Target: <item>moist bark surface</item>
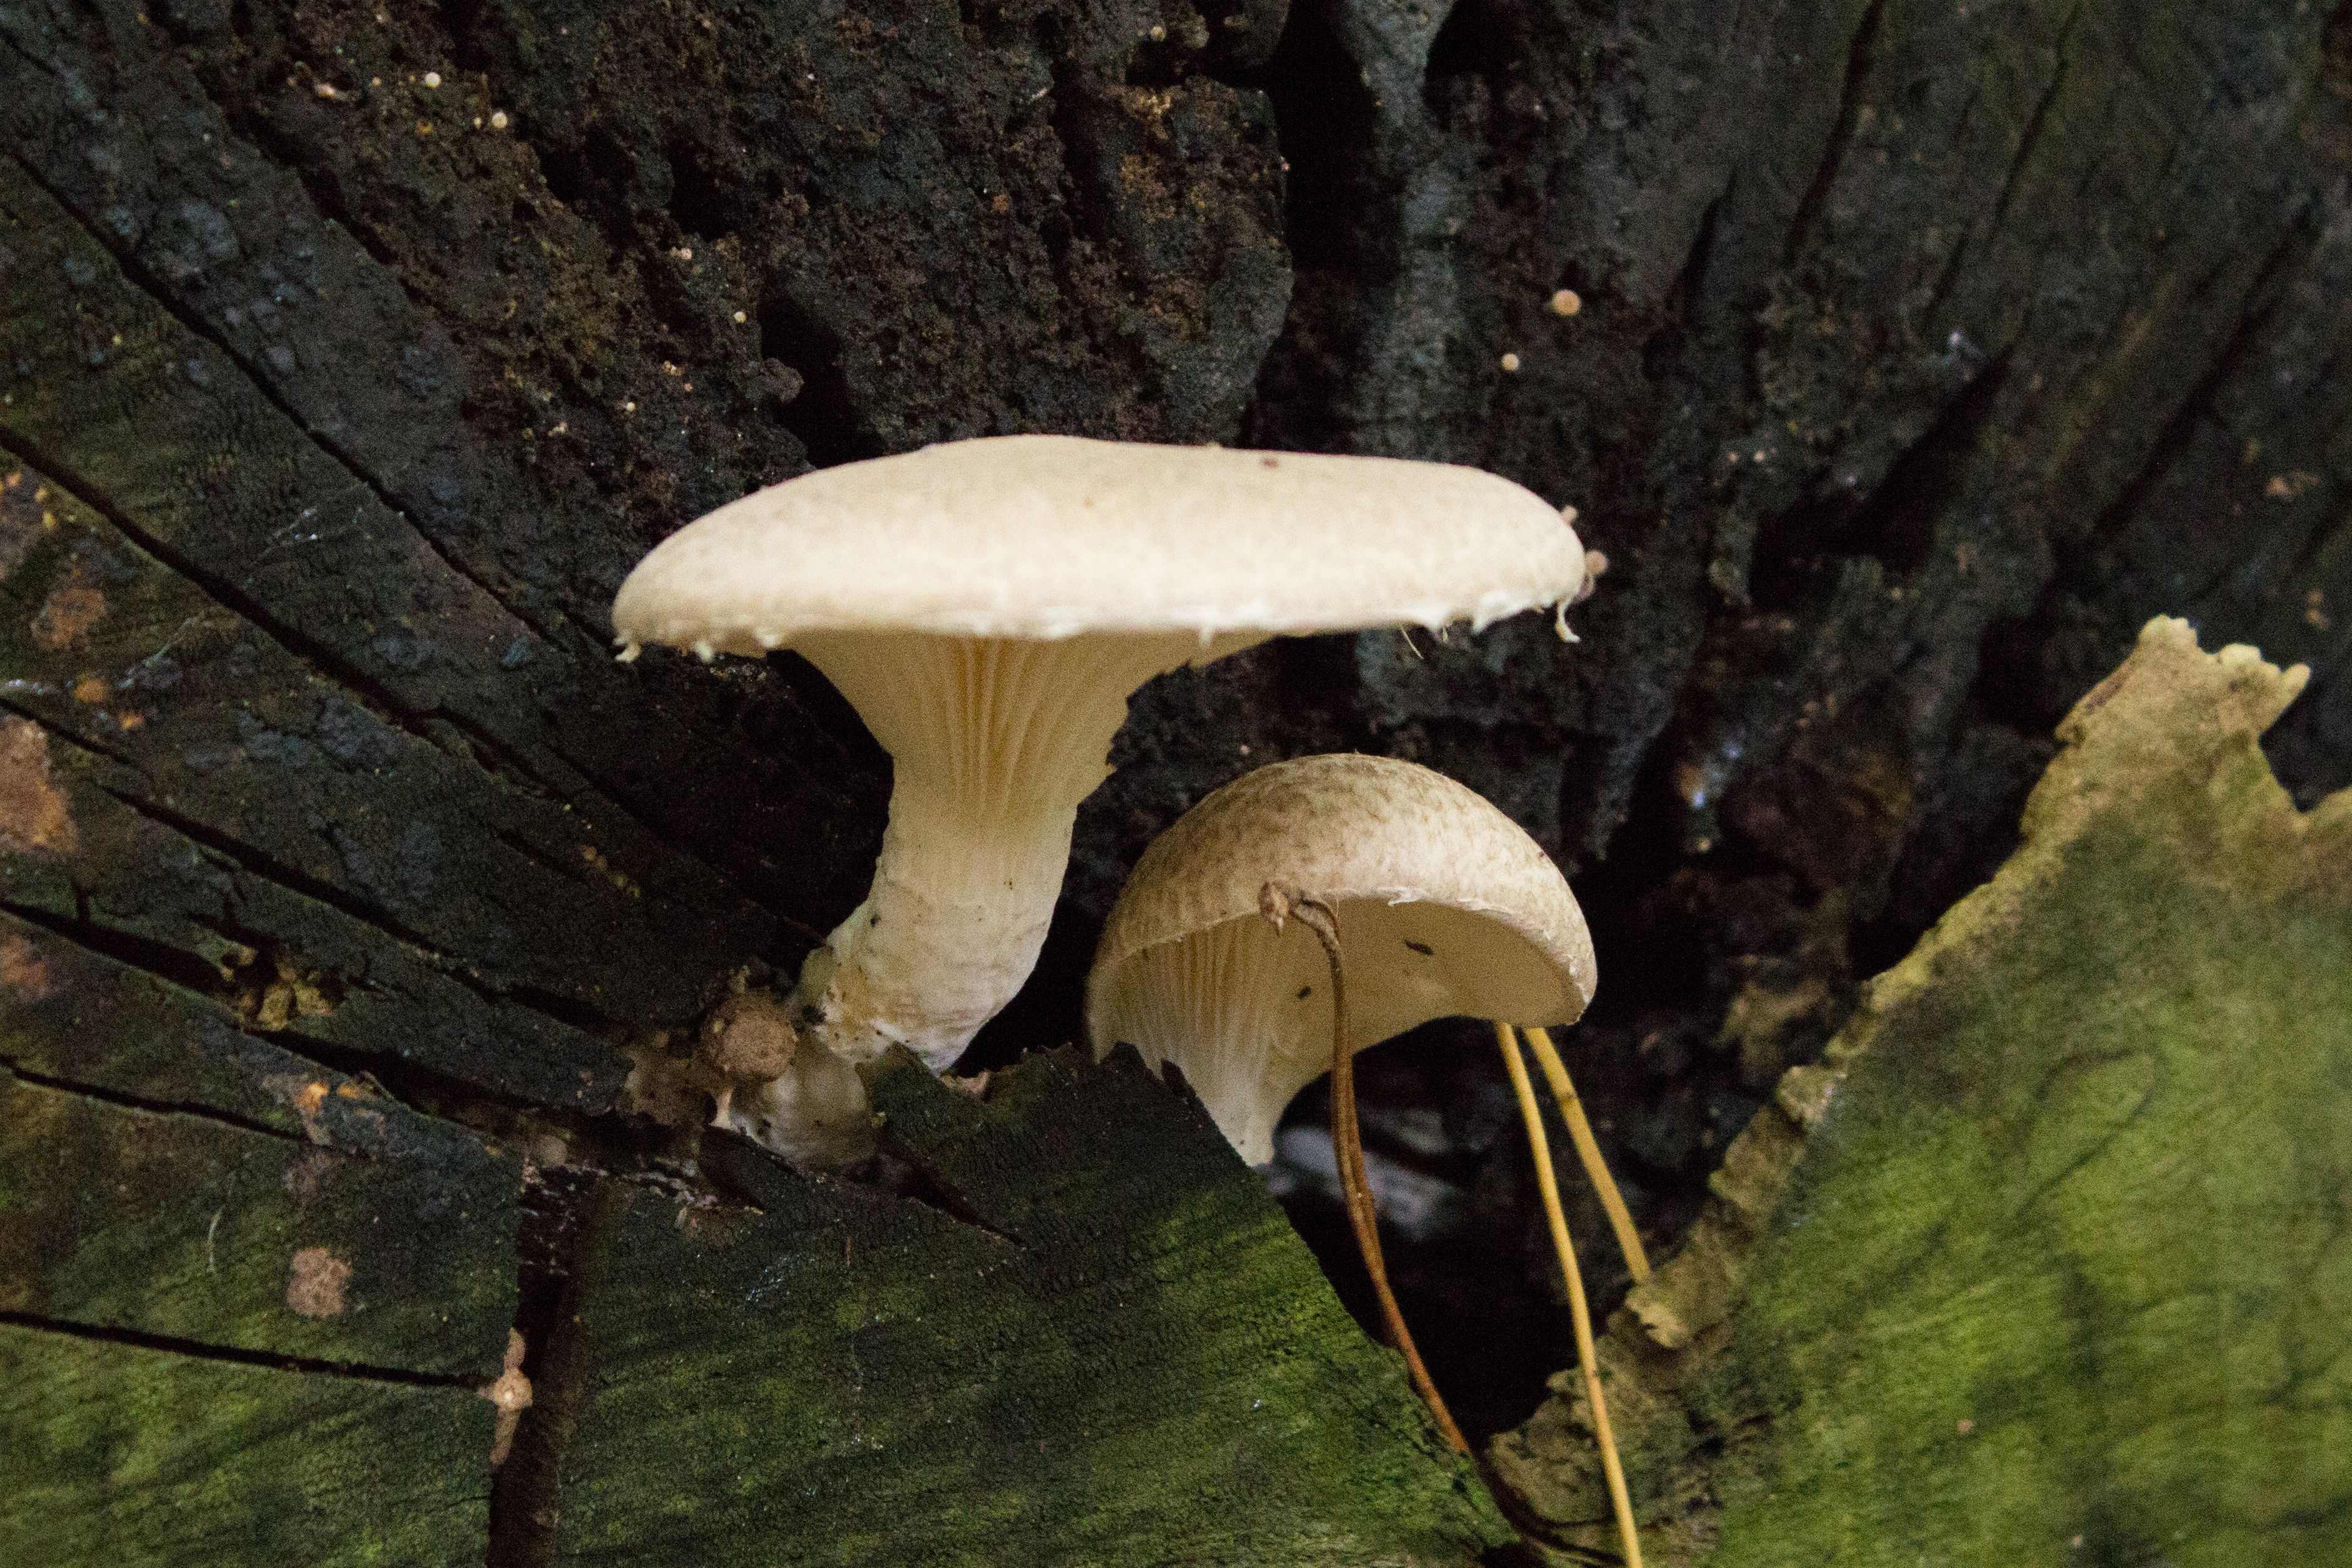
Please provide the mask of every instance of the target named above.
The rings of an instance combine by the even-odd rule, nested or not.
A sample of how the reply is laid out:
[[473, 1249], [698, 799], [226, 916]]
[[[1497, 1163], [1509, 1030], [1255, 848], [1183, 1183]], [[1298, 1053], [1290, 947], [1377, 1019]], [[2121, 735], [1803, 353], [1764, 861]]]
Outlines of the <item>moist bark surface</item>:
[[[24, 1396], [0, 1420], [74, 1448], [52, 1518], [133, 1465], [159, 1486], [106, 1541], [40, 1532], [1, 1554], [138, 1552], [199, 1505], [257, 1562], [340, 1551], [518, 1562], [657, 1551], [659, 1495], [567, 1507], [586, 1456], [696, 1447], [692, 1401], [597, 1402], [628, 1364], [565, 1303], [695, 1271], [662, 1210], [798, 1228], [776, 1256], [865, 1224], [914, 1249], [987, 1247], [940, 1216], [936, 1149], [908, 1145], [857, 1195], [762, 1198], [639, 1089], [734, 985], [782, 977], [862, 895], [882, 828], [889, 765], [844, 703], [799, 660], [610, 659], [610, 596], [646, 548], [705, 509], [811, 468], [964, 436], [1025, 431], [1394, 455], [1480, 465], [1568, 506], [1610, 565], [1565, 646], [1534, 616], [1438, 643], [1382, 634], [1284, 642], [1147, 686], [1090, 802], [1040, 973], [967, 1059], [976, 1070], [1074, 1040], [1093, 935], [1141, 846], [1213, 787], [1275, 757], [1361, 748], [1433, 765], [1495, 799], [1577, 874], [1603, 980], [1570, 1063], [1637, 1214], [1663, 1250], [1694, 1218], [1724, 1147], [1882, 969], [2006, 855], [2055, 724], [2160, 611], [2315, 673], [2264, 747], [2305, 806], [2352, 773], [2352, 6], [2281, 0], [1698, 5], [1350, 0], [748, 5], [0, 2], [0, 1331]], [[1390, 1263], [1433, 1368], [1475, 1437], [1523, 1422], [1570, 1354], [1530, 1176], [1486, 1037], [1443, 1024], [1363, 1061], [1364, 1131], [1401, 1229]], [[1384, 1514], [1328, 1471], [1284, 1518], [1343, 1517], [1373, 1555], [1475, 1555], [1496, 1528], [1421, 1439], [1401, 1385], [1316, 1416], [1383, 1444], [1419, 1512]], [[1087, 1418], [1125, 1443], [1176, 1442], [1204, 1343], [1120, 1340], [1158, 1369]], [[1309, 1094], [1274, 1175], [1295, 1223], [1360, 1310]], [[740, 1318], [639, 1303], [692, 1380], [748, 1357]], [[496, 1469], [492, 1383], [518, 1329], [539, 1397]], [[975, 1323], [1076, 1310], [1051, 1270], [989, 1297]], [[1079, 1506], [1006, 1448], [990, 1483], [1007, 1509]], [[1232, 1301], [1326, 1290], [1268, 1239]], [[1202, 1142], [1169, 1177], [1241, 1204]], [[1061, 1440], [995, 1407], [974, 1446]], [[1358, 1354], [1337, 1316], [1298, 1331], [1334, 1367]], [[1048, 1138], [1038, 1158], [1066, 1173], [1110, 1157]], [[1599, 1247], [1584, 1263], [1605, 1307], [1623, 1279]], [[1070, 1200], [1134, 1249], [1133, 1217]]]

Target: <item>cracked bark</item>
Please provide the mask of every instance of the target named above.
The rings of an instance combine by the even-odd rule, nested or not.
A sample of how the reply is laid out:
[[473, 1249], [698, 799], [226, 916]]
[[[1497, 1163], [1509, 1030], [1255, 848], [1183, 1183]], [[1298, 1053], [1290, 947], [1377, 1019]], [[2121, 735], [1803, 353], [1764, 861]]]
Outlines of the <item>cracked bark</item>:
[[[1071, 878], [1038, 980], [976, 1048], [975, 1066], [1073, 1036], [1092, 932], [1141, 843], [1211, 788], [1270, 756], [1359, 747], [1417, 758], [1472, 782], [1577, 868], [1610, 979], [1581, 1038], [1578, 1079], [1654, 1232], [1687, 1222], [1718, 1153], [1783, 1068], [1819, 1049], [1854, 988], [1998, 861], [2053, 723], [2159, 610], [2320, 672], [2268, 745], [2304, 799], [2352, 779], [2352, 9], [2256, 3], [2012, 9], [1464, 0], [1417, 14], [1359, 0], [1179, 13], [1129, 0], [736, 13], [512, 4], [398, 13], [359, 5], [22, 3], [0, 8], [0, 1052], [22, 1095], [79, 1095], [98, 1120], [194, 1114], [215, 1131], [385, 1162], [497, 1161], [510, 1234], [503, 1322], [469, 1364], [492, 1375], [517, 1321], [562, 1414], [527, 1416], [514, 1470], [383, 1471], [380, 1491], [532, 1562], [567, 1554], [555, 1438], [587, 1422], [603, 1339], [546, 1345], [587, 1278], [635, 1291], [612, 1239], [692, 1168], [693, 1141], [619, 1113], [630, 1057], [679, 1040], [735, 976], [782, 973], [862, 895], [887, 800], [887, 765], [843, 704], [800, 664], [608, 664], [604, 608], [626, 566], [678, 522], [807, 465], [1010, 429], [1393, 452], [1488, 465], [1566, 503], [1614, 564], [1566, 651], [1521, 626], [1411, 656], [1381, 638], [1265, 648], [1148, 688], [1078, 831]], [[1498, 1204], [1474, 1230], [1396, 1258], [1407, 1312], [1462, 1329], [1424, 1347], [1474, 1429], [1520, 1421], [1567, 1348], [1514, 1152], [1462, 1137], [1432, 1173]], [[373, 1410], [429, 1454], [488, 1453], [488, 1406], [405, 1388]], [[1448, 1066], [1364, 1069], [1368, 1138], [1380, 1152], [1384, 1093], [1478, 1103], [1488, 1051]], [[109, 1354], [169, 1366], [154, 1344], [52, 1341], [3, 1299], [14, 1344], [76, 1388]], [[302, 1380], [244, 1364], [187, 1372], [194, 1407]], [[318, 1490], [289, 1502], [313, 1548], [335, 1530]], [[367, 1521], [436, 1561], [390, 1505]]]

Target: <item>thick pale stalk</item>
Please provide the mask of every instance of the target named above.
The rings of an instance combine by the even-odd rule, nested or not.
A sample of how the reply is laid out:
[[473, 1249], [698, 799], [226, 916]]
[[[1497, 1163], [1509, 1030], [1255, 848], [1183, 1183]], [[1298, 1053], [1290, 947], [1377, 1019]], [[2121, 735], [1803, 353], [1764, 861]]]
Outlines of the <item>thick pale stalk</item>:
[[950, 1066], [982, 1026], [1004, 1006], [1034, 969], [1063, 882], [1077, 800], [1016, 814], [986, 812], [972, 800], [920, 779], [902, 781], [892, 796], [889, 820], [870, 894], [809, 960], [792, 1000], [806, 1035], [835, 1056], [854, 1063], [871, 1061], [895, 1043], [905, 1044], [936, 1071]]
[[834, 1164], [855, 1155], [858, 1141], [840, 1135], [846, 1117], [863, 1126], [863, 1093], [854, 1068], [902, 1043], [937, 1071], [950, 1066], [978, 1030], [1011, 999], [1034, 967], [1063, 881], [1077, 805], [1108, 775], [1108, 754], [1132, 691], [1157, 673], [1248, 646], [1261, 634], [1102, 633], [1055, 640], [959, 638], [929, 633], [842, 632], [805, 635], [793, 645], [842, 691], [894, 761], [891, 810], [869, 895], [807, 960], [788, 1003], [802, 1045], [787, 1072], [735, 1097], [731, 1124], [787, 1155]]
[[891, 813], [870, 895], [810, 958], [793, 999], [803, 1029], [834, 1056], [859, 1063], [903, 1042], [936, 1071], [950, 1065], [982, 1025], [1009, 1001], [1034, 967], [1062, 883], [1076, 805], [1107, 777], [1108, 750], [1134, 688], [1162, 670], [1227, 649], [1188, 633], [1076, 636], [1063, 640], [979, 639], [914, 633], [833, 632], [803, 638], [794, 645], [843, 693], [894, 760]]
[[[889, 821], [869, 895], [808, 959], [789, 1003], [809, 1047], [835, 1063], [860, 1064], [904, 1043], [935, 1071], [944, 1070], [1027, 979], [1041, 949], [1066, 870], [1076, 806], [1108, 775], [1108, 754], [1133, 689], [1161, 671], [1219, 656], [1260, 640], [1258, 632], [1202, 638], [1197, 632], [1098, 633], [1059, 639], [981, 639], [930, 634], [841, 632], [804, 636], [793, 645], [846, 696], [894, 761]], [[782, 1148], [791, 1136], [772, 1114], [754, 1134]], [[779, 1105], [794, 1089], [782, 1079], [747, 1106]], [[813, 1061], [799, 1077], [820, 1073]]]

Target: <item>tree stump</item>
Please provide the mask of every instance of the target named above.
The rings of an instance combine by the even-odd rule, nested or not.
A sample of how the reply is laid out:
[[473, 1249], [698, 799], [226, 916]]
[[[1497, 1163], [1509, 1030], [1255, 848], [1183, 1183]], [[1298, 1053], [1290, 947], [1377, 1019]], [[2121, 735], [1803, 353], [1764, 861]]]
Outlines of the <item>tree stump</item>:
[[[1270, 646], [1148, 687], [1093, 801], [1041, 973], [971, 1060], [1072, 1040], [1091, 935], [1139, 847], [1208, 789], [1271, 757], [1352, 747], [1412, 757], [1465, 779], [1579, 870], [1605, 975], [1579, 1078], [1654, 1231], [1687, 1224], [1725, 1142], [1851, 1007], [1854, 988], [1999, 862], [2054, 723], [2159, 609], [2318, 673], [2268, 747], [2306, 803], [2352, 773], [2352, 7], [2341, 4], [1614, 5], [1363, 0], [720, 5], [0, 0], [0, 1518], [9, 1560], [651, 1561], [695, 1552], [1048, 1562], [1270, 1559], [1462, 1560], [1501, 1527], [1180, 1100], [1049, 1057], [980, 1103], [902, 1083], [904, 1191], [811, 1186], [646, 1117], [632, 1069], [677, 1052], [733, 984], [781, 975], [860, 897], [881, 827], [888, 766], [845, 706], [797, 660], [611, 663], [606, 605], [642, 551], [702, 510], [814, 465], [1017, 430], [1385, 453], [1479, 464], [1568, 504], [1612, 566], [1565, 648], [1530, 620], [1434, 648], [1378, 635]], [[814, 1411], [807, 1377], [877, 1346], [872, 1388], [920, 1389], [971, 1432], [963, 1517], [812, 1448], [858, 1429], [711, 1427], [709, 1389]], [[967, 1260], [999, 1344], [819, 1324], [748, 1349], [741, 1301], [769, 1261], [826, 1269], [837, 1235], [876, 1239], [823, 1301], [945, 1304], [922, 1259]], [[1037, 1182], [1164, 1177], [1094, 1237], [1025, 1238], [1024, 1181], [964, 1143], [1045, 1137]], [[1030, 1099], [1049, 1083], [1176, 1138], [1165, 1151], [1090, 1145]], [[1177, 1256], [1255, 1268], [1206, 1322], [1165, 1317]], [[1250, 1366], [1297, 1397], [1276, 1437], [1212, 1397]], [[1076, 1325], [1115, 1281], [1160, 1301], [1108, 1341]], [[1087, 1432], [1125, 1457], [1093, 1478], [1075, 1444]], [[890, 1420], [883, 1453], [948, 1459]]]

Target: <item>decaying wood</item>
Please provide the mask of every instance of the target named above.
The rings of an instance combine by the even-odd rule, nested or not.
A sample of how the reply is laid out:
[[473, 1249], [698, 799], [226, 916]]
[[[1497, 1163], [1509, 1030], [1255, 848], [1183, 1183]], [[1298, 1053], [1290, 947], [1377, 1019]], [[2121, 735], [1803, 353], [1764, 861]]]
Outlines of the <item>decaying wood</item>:
[[[982, 1053], [1070, 1039], [1091, 929], [1141, 843], [1209, 789], [1267, 757], [1360, 746], [1429, 761], [1491, 796], [1585, 875], [1609, 983], [1576, 1041], [1579, 1081], [1645, 1226], [1688, 1213], [1727, 1135], [1839, 1022], [1856, 982], [1997, 862], [2053, 724], [2161, 609], [2320, 672], [2271, 746], [2305, 797], [2352, 778], [2352, 13], [2340, 5], [1613, 5], [1258, 0], [1199, 14], [1131, 0], [726, 8], [13, 0], [0, 9], [0, 1060], [1, 1332], [9, 1348], [0, 1556], [25, 1563], [164, 1554], [193, 1515], [253, 1561], [582, 1556], [663, 1561], [694, 1489], [727, 1489], [678, 1391], [758, 1368], [730, 1283], [758, 1251], [826, 1264], [836, 1231], [886, 1239], [836, 1283], [929, 1301], [926, 1249], [991, 1259], [1010, 1244], [916, 1197], [785, 1186], [757, 1216], [717, 1189], [690, 1134], [633, 1114], [632, 1064], [677, 1059], [730, 985], [785, 972], [863, 892], [887, 800], [887, 763], [824, 684], [794, 663], [609, 662], [604, 607], [635, 558], [698, 512], [811, 465], [1009, 429], [1386, 452], [1482, 464], [1568, 504], [1613, 565], [1565, 648], [1532, 622], [1433, 649], [1376, 638], [1269, 647], [1148, 688], [1087, 810], [1044, 972]], [[1470, 1551], [1489, 1523], [1397, 1423], [1410, 1409], [1268, 1229], [1243, 1228], [1347, 1397], [1318, 1440], [1389, 1456], [1363, 1476], [1266, 1459], [1391, 1552]], [[1117, 1507], [982, 1357], [996, 1436], [970, 1518], [1022, 1520], [1022, 1562], [1045, 1561], [1057, 1515], [1106, 1552]], [[1173, 1373], [1118, 1407], [1135, 1457], [1260, 1463], [1243, 1412], [1196, 1404], [1208, 1328], [1085, 1348]], [[1150, 1275], [1087, 1185], [1155, 1169], [1220, 1213], [1242, 1196], [1198, 1137], [1173, 1166], [1062, 1145], [973, 1188], [1052, 1187], [1108, 1229], [1104, 1280]], [[988, 1311], [1067, 1330], [1086, 1291], [1031, 1240]], [[814, 1451], [770, 1427], [741, 1506], [794, 1510]], [[518, 1327], [538, 1400], [493, 1480], [494, 1382]], [[1041, 1349], [1006, 1341], [1007, 1368], [1110, 1395]], [[20, 1434], [81, 1457], [25, 1491]], [[627, 1328], [688, 1337], [657, 1378]], [[866, 1498], [871, 1529], [936, 1521]], [[664, 1490], [615, 1479], [649, 1452]]]

